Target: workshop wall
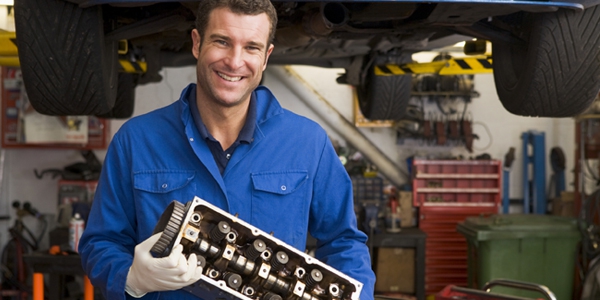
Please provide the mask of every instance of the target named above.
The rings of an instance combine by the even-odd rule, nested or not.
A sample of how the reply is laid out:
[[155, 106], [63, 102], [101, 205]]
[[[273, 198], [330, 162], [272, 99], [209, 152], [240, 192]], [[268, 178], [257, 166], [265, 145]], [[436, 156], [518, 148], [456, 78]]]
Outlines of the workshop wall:
[[[463, 147], [428, 147], [408, 141], [399, 141], [393, 128], [359, 128], [362, 133], [402, 168], [406, 169], [405, 158], [412, 156], [455, 156], [462, 155], [466, 157], [487, 153], [496, 159], [502, 159], [510, 147], [515, 147], [517, 156], [510, 175], [510, 198], [522, 198], [522, 156], [521, 133], [528, 130], [544, 131], [546, 135], [546, 154], [554, 146], [561, 146], [567, 158], [567, 190], [572, 190], [574, 150], [574, 121], [570, 118], [557, 119], [520, 117], [509, 114], [501, 105], [496, 94], [492, 75], [475, 75], [475, 89], [481, 96], [473, 99], [468, 108], [474, 122], [473, 130], [480, 138], [474, 142], [474, 152], [470, 153]], [[10, 205], [13, 200], [28, 201], [51, 220], [57, 212], [58, 193], [57, 178], [46, 177], [38, 180], [34, 174], [34, 169], [59, 168], [83, 160], [78, 150], [14, 149], [3, 149], [0, 153], [0, 166], [3, 172], [0, 178], [0, 209], [2, 215], [14, 213]], [[178, 99], [181, 89], [191, 82], [195, 82], [195, 67], [167, 69], [162, 71], [163, 81], [159, 83], [139, 86], [136, 91], [135, 116], [166, 105]], [[335, 84], [335, 79], [343, 70], [322, 69], [311, 67], [294, 67], [295, 71], [299, 74], [339, 111], [348, 120], [353, 120], [352, 97], [352, 89], [348, 86]], [[333, 138], [344, 144], [340, 136], [285, 87], [280, 80], [271, 74], [268, 68], [263, 83], [273, 91], [284, 107], [320, 122]], [[7, 242], [7, 229], [12, 223], [12, 221], [0, 221], [0, 246]], [[116, 131], [124, 121], [111, 121], [111, 131]], [[94, 151], [102, 161], [106, 151]], [[552, 172], [549, 163], [546, 170], [548, 180]]]
[[[396, 137], [395, 129], [389, 128], [360, 128], [361, 132], [402, 168], [406, 168], [405, 159], [412, 156], [431, 157], [474, 157], [484, 153], [489, 154], [492, 158], [503, 160], [510, 147], [514, 147], [516, 152], [516, 158], [512, 166], [510, 174], [510, 199], [518, 199], [523, 197], [523, 150], [521, 136], [523, 132], [532, 130], [545, 132], [546, 156], [546, 177], [549, 182], [552, 171], [549, 162], [549, 152], [552, 147], [560, 146], [565, 154], [567, 162], [566, 180], [567, 184], [567, 190], [573, 191], [573, 178], [575, 146], [575, 121], [571, 118], [537, 118], [516, 116], [509, 113], [505, 110], [497, 96], [492, 74], [480, 74], [475, 76], [475, 89], [481, 96], [472, 100], [467, 108], [474, 123], [473, 130], [480, 138], [474, 141], [474, 153], [469, 153], [465, 147], [451, 147], [425, 146], [418, 142], [405, 141], [401, 145]], [[294, 70], [336, 108], [347, 120], [353, 120], [352, 97], [352, 91], [350, 87], [331, 83], [344, 70], [318, 69], [311, 67], [294, 67]], [[265, 84], [270, 87], [285, 107], [320, 122], [334, 138], [340, 138], [329, 126], [284, 87], [279, 82], [277, 78], [268, 77], [268, 71], [265, 78]]]

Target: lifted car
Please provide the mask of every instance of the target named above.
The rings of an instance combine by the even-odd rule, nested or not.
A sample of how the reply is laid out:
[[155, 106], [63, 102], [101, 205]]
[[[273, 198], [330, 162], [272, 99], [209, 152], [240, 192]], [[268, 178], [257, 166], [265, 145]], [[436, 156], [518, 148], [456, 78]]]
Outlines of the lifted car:
[[[549, 1], [515, 0], [401, 0], [397, 1], [352, 1], [330, 2], [302, 1], [274, 1], [279, 20], [270, 64], [297, 64], [346, 69], [346, 73], [336, 81], [356, 87], [361, 110], [371, 120], [400, 119], [406, 109], [411, 93], [411, 75], [385, 76], [375, 74], [374, 69], [377, 65], [410, 63], [412, 53], [439, 48], [475, 38], [492, 42], [494, 76], [497, 92], [504, 107], [511, 113], [524, 116], [565, 117], [580, 113], [590, 105], [600, 88], [600, 0], [571, 0]], [[161, 81], [159, 71], [164, 67], [194, 65], [190, 33], [194, 26], [197, 1], [101, 0], [17, 0], [14, 7], [19, 58], [28, 95], [34, 108], [41, 113], [51, 115], [96, 115], [111, 118], [127, 118], [133, 111], [135, 85]], [[147, 63], [147, 72], [138, 74], [119, 72], [119, 59]]]

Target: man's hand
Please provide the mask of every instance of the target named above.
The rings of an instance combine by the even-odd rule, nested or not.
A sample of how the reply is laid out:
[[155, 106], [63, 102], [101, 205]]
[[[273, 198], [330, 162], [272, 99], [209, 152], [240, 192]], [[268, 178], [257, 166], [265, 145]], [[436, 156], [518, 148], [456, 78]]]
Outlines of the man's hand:
[[148, 292], [172, 290], [176, 290], [189, 285], [199, 280], [202, 273], [202, 267], [197, 265], [197, 258], [195, 254], [191, 254], [188, 259], [182, 254], [183, 246], [179, 244], [173, 248], [169, 256], [161, 258], [156, 258], [151, 255], [150, 250], [155, 243], [159, 240], [161, 233], [157, 233], [136, 246], [132, 265], [127, 276], [125, 291], [132, 296], [138, 298], [143, 296]]

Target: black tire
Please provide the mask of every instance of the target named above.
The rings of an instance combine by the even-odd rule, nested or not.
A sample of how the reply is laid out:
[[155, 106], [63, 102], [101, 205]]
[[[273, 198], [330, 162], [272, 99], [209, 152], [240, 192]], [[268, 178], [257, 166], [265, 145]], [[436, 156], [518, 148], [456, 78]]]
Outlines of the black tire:
[[523, 17], [524, 25], [520, 28], [530, 28], [526, 31], [522, 30], [514, 33], [525, 38], [527, 42], [522, 44], [501, 42], [493, 42], [494, 76], [497, 92], [504, 107], [513, 114], [527, 116], [556, 117], [567, 117], [581, 113], [590, 106], [600, 89], [600, 6], [595, 6], [580, 12], [562, 9], [553, 13], [527, 14]]
[[412, 75], [381, 76], [375, 75], [372, 69], [371, 69], [365, 81], [361, 86], [357, 87], [357, 94], [360, 108], [363, 115], [370, 120], [401, 120], [405, 113], [411, 96]]
[[135, 88], [137, 85], [137, 77], [140, 75], [128, 73], [119, 73], [118, 79], [118, 83], [117, 96], [114, 106], [110, 112], [103, 114], [97, 116], [101, 118], [112, 119], [125, 119], [129, 118], [133, 115], [135, 103]]
[[48, 115], [92, 115], [106, 113], [112, 109], [116, 98], [118, 61], [116, 42], [105, 42], [103, 25], [102, 8], [98, 6], [83, 9], [70, 2], [57, 0], [15, 0], [15, 22], [20, 62], [26, 90], [31, 104], [38, 112]]

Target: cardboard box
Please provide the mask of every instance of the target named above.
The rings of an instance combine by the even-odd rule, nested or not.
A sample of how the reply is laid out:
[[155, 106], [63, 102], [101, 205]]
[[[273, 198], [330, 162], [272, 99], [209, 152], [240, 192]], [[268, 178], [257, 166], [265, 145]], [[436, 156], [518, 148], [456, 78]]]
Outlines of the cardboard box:
[[562, 191], [560, 198], [556, 198], [552, 199], [552, 211], [553, 215], [572, 217], [576, 216], [574, 209], [574, 192]]
[[394, 292], [415, 294], [415, 249], [411, 248], [378, 248], [377, 251], [376, 278], [375, 291], [381, 293]]
[[406, 191], [400, 191], [398, 197], [400, 208], [400, 227], [416, 227], [416, 210], [413, 205], [412, 192]]

